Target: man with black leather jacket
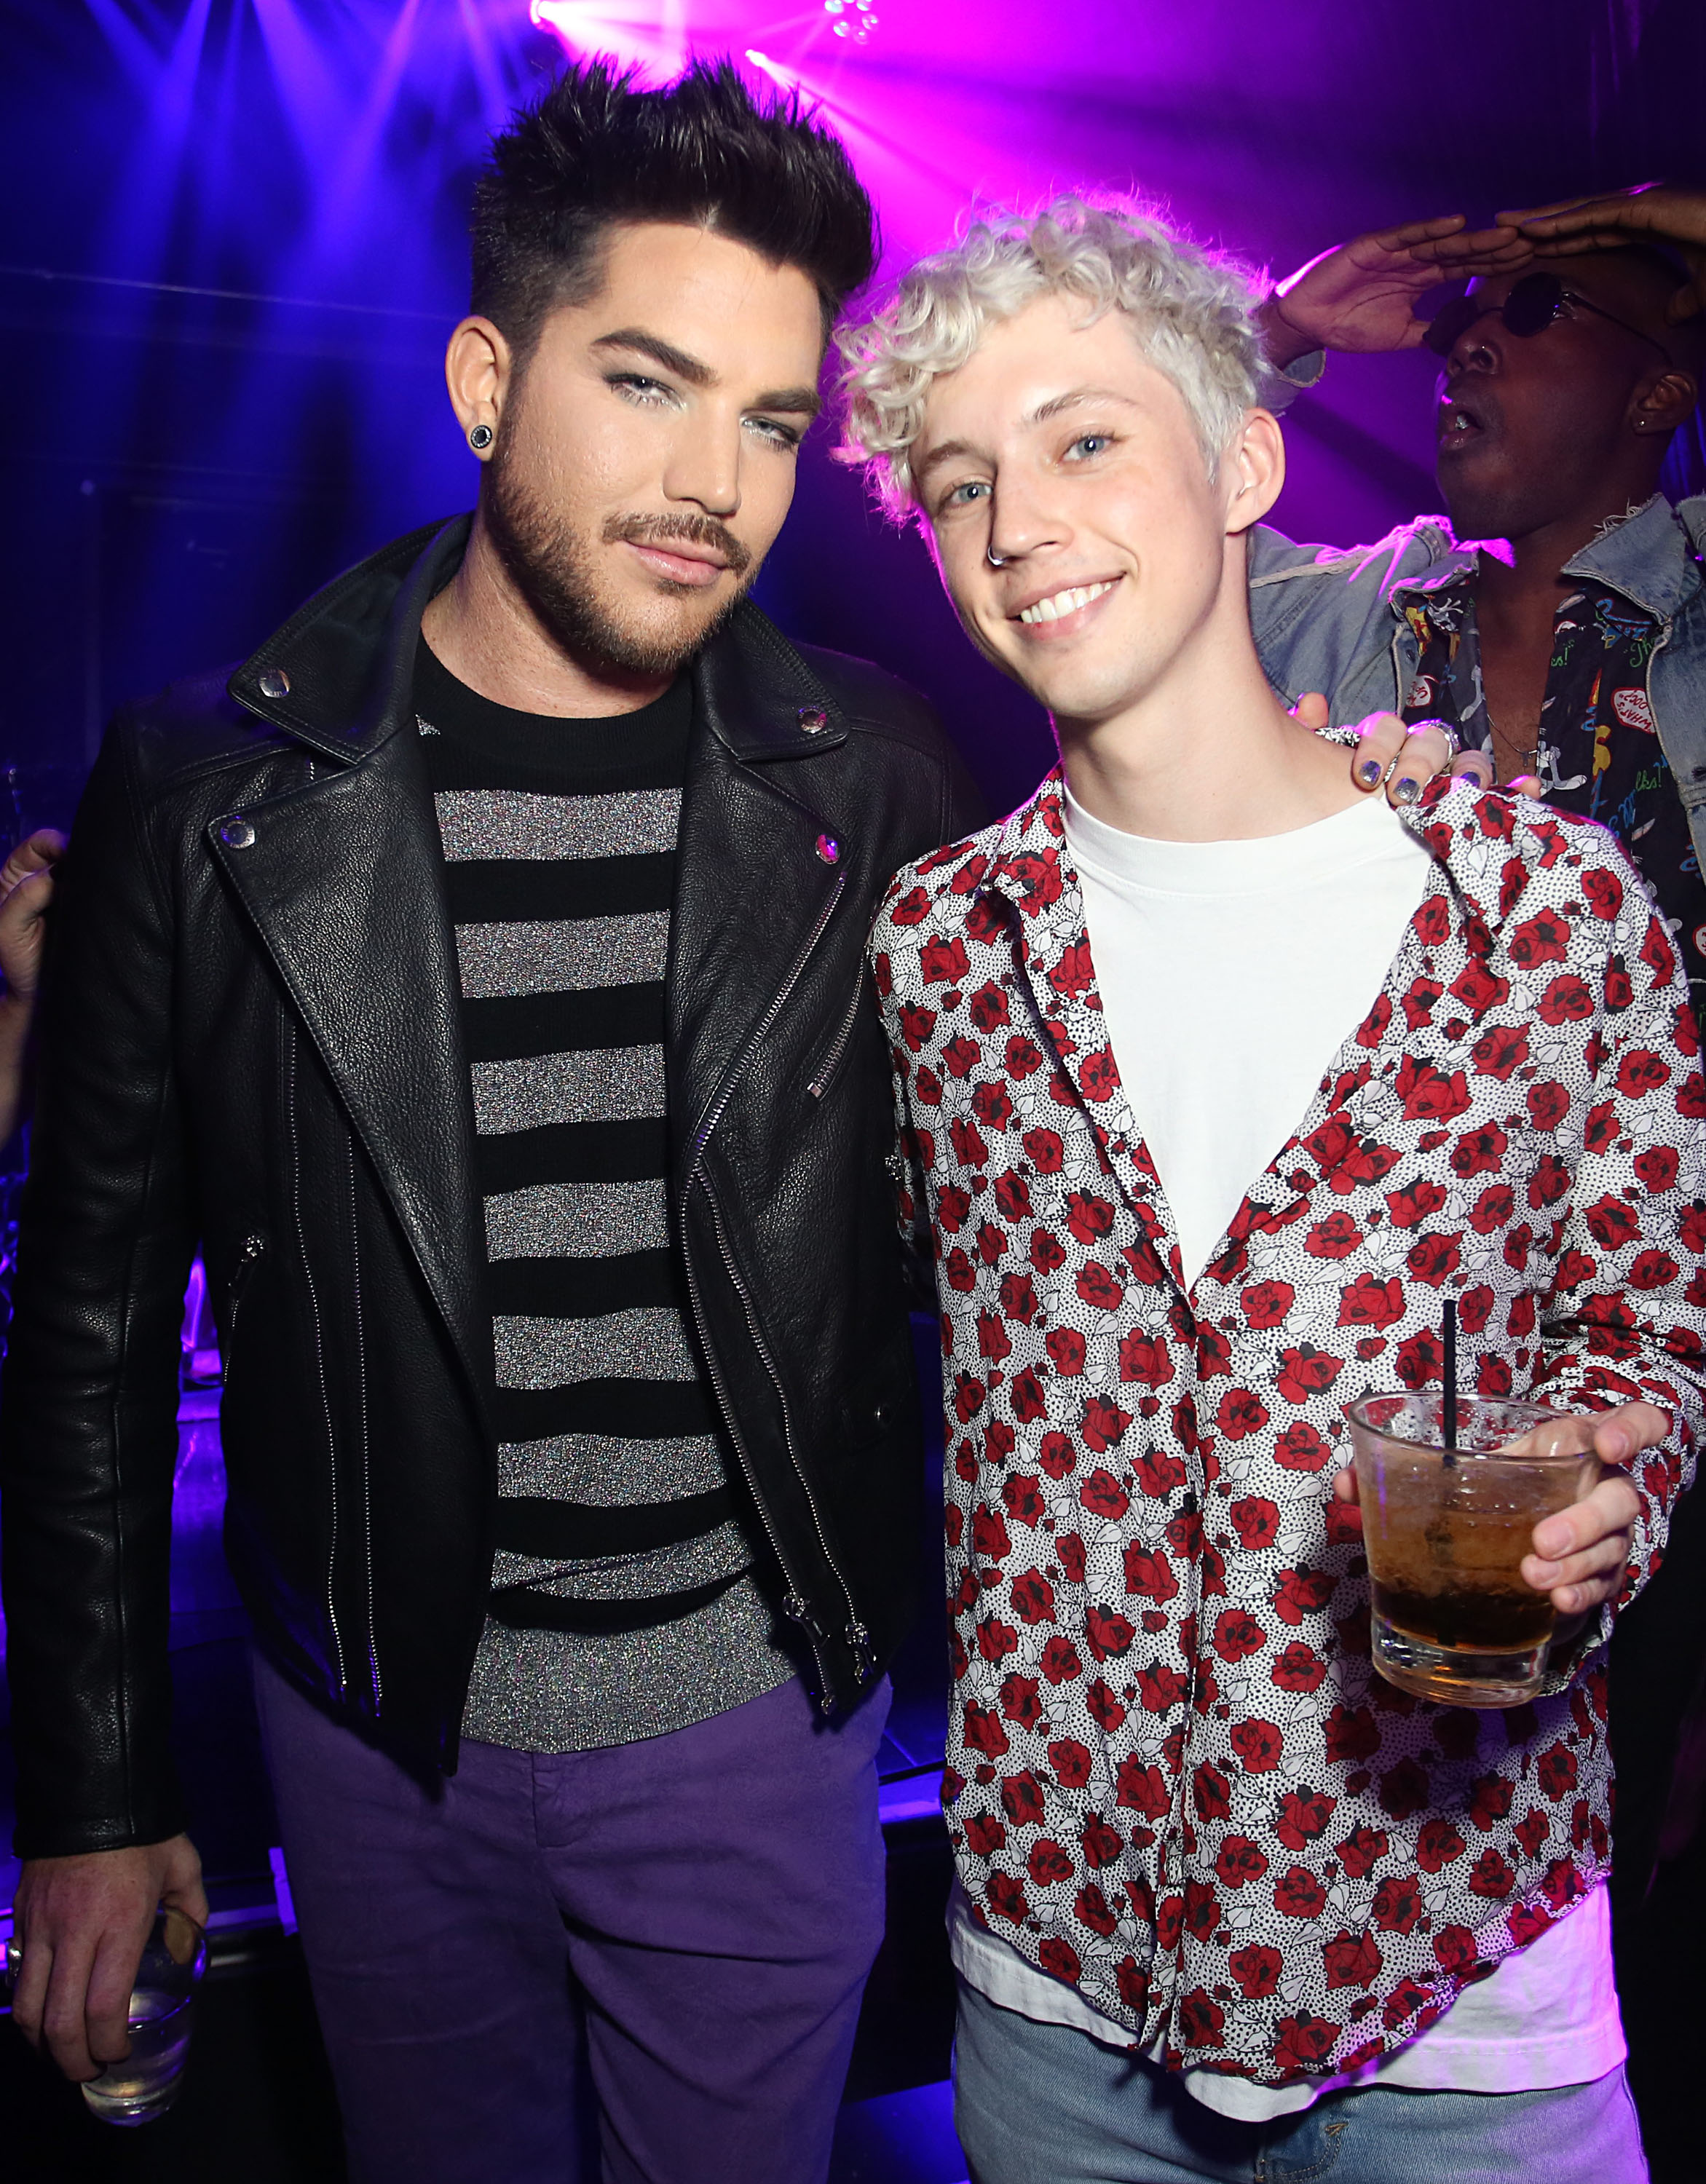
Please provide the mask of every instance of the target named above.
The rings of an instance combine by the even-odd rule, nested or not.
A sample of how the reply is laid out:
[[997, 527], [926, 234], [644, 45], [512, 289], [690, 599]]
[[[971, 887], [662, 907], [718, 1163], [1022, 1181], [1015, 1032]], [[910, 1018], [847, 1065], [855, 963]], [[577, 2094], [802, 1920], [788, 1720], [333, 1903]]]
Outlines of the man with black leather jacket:
[[789, 109], [762, 111], [726, 70], [645, 94], [579, 69], [499, 138], [477, 205], [475, 311], [453, 335], [446, 370], [459, 422], [485, 466], [477, 514], [391, 545], [314, 598], [236, 671], [180, 683], [116, 722], [91, 779], [61, 892], [43, 1017], [43, 1084], [3, 1404], [4, 1569], [19, 1782], [19, 2022], [79, 2079], [122, 2054], [131, 1972], [157, 1898], [206, 1908], [169, 1751], [168, 1567], [180, 1301], [198, 1244], [220, 1304], [228, 1551], [256, 1629], [259, 1700], [295, 1898], [357, 2171], [364, 2178], [564, 2177], [591, 2072], [607, 2176], [788, 2184], [821, 2175], [884, 1895], [873, 1764], [886, 1706], [883, 1666], [910, 1616], [920, 1443], [890, 1190], [887, 1062], [860, 980], [870, 913], [892, 871], [978, 817], [928, 707], [874, 667], [792, 647], [743, 596], [786, 514], [829, 321], [872, 265], [869, 206], [838, 144]]

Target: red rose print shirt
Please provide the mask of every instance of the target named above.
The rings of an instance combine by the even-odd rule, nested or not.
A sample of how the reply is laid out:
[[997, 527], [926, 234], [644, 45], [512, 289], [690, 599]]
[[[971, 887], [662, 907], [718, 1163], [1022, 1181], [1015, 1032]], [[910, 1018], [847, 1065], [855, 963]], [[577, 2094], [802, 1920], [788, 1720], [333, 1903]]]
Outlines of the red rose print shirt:
[[1328, 1487], [1348, 1453], [1341, 1406], [1374, 1389], [1438, 1381], [1442, 1300], [1458, 1301], [1463, 1375], [1481, 1390], [1581, 1408], [1650, 1399], [1675, 1421], [1668, 1443], [1642, 1457], [1629, 1597], [1662, 1552], [1668, 1508], [1690, 1474], [1706, 1379], [1706, 1087], [1672, 945], [1626, 857], [1603, 828], [1498, 793], [1442, 783], [1409, 817], [1436, 868], [1377, 1001], [1187, 1292], [1164, 1194], [1124, 1097], [1103, 1021], [1056, 774], [1008, 821], [903, 870], [878, 914], [871, 953], [893, 1054], [906, 1161], [902, 1217], [933, 1231], [946, 1368], [947, 1563], [956, 1675], [944, 1801], [973, 1915], [1176, 2067], [1216, 2069], [1272, 2085], [1354, 2067], [1424, 2031], [1465, 1986], [1576, 1903], [1608, 1869], [1611, 1772], [1604, 1731], [1606, 1611], [1530, 1707], [1483, 1714], [1413, 1700], [1372, 1673], [1365, 1561]]

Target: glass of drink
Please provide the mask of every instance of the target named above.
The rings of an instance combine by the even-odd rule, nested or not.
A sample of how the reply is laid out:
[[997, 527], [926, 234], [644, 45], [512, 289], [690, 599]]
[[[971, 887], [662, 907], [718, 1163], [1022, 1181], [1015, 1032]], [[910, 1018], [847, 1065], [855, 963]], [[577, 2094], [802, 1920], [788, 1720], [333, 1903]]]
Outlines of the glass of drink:
[[[207, 1967], [206, 1933], [182, 1910], [162, 1905], [154, 1919], [136, 1973], [127, 2016], [131, 2048], [129, 2055], [80, 2087], [86, 2103], [97, 2117], [113, 2124], [129, 2127], [153, 2120], [170, 2109], [180, 2089], [189, 2047], [195, 1991]], [[5, 1955], [8, 1976], [15, 1980], [23, 1952], [16, 1939], [8, 1942]]]
[[1532, 1697], [1539, 1688], [1556, 1618], [1550, 1595], [1530, 1586], [1520, 1573], [1536, 1523], [1591, 1494], [1600, 1474], [1597, 1458], [1574, 1445], [1581, 1438], [1578, 1424], [1558, 1412], [1527, 1403], [1456, 1397], [1455, 1446], [1447, 1449], [1442, 1396], [1425, 1393], [1373, 1395], [1347, 1407], [1372, 1593], [1372, 1657], [1376, 1671], [1397, 1687], [1441, 1704], [1485, 1708], [1514, 1708]]

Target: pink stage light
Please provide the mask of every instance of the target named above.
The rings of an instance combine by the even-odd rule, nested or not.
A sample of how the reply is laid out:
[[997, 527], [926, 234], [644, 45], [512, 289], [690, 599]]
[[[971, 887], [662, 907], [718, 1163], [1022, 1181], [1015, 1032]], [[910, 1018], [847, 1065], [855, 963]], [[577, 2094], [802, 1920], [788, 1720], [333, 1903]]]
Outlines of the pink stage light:
[[620, 63], [659, 73], [666, 80], [678, 73], [688, 58], [683, 0], [530, 0], [529, 19], [535, 26], [553, 32], [571, 52], [583, 56], [596, 53], [613, 55]]
[[756, 49], [746, 49], [744, 58], [755, 67], [768, 76], [786, 92], [792, 93], [799, 88], [798, 77], [772, 60], [769, 56]]
[[878, 19], [873, 11], [873, 0], [823, 0], [824, 13], [830, 18], [833, 35], [861, 47], [878, 27]]

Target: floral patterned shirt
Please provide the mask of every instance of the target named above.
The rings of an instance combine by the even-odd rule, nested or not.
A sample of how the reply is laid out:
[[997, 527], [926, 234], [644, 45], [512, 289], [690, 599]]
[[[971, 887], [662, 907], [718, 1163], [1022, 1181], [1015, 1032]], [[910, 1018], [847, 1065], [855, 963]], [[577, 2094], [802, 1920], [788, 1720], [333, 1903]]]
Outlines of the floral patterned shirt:
[[1611, 1783], [1604, 1726], [1604, 1612], [1528, 1708], [1484, 1714], [1414, 1701], [1372, 1674], [1360, 1535], [1328, 1487], [1346, 1456], [1341, 1406], [1374, 1389], [1438, 1379], [1441, 1299], [1458, 1300], [1463, 1373], [1481, 1390], [1590, 1408], [1644, 1396], [1671, 1415], [1674, 1431], [1634, 1472], [1641, 1507], [1625, 1599], [1658, 1562], [1670, 1504], [1691, 1473], [1706, 1379], [1706, 1084], [1673, 947], [1626, 858], [1603, 829], [1497, 792], [1441, 780], [1409, 816], [1436, 866], [1378, 1000], [1187, 1291], [1164, 1193], [1124, 1096], [1103, 1021], [1056, 772], [1007, 821], [901, 871], [878, 916], [870, 947], [897, 1078], [903, 1221], [932, 1231], [946, 1363], [947, 1569], [956, 1681], [943, 1798], [973, 1915], [1176, 2068], [1211, 2068], [1274, 2085], [1356, 2066], [1424, 2030], [1468, 1984], [1575, 1905], [1608, 1867]]
[[[1570, 592], [1558, 604], [1534, 762], [1551, 806], [1599, 820], [1616, 834], [1638, 867], [1670, 929], [1697, 1009], [1706, 987], [1706, 894], [1685, 808], [1658, 734], [1647, 690], [1650, 661], [1662, 636], [1659, 618], [1602, 582]], [[1408, 723], [1441, 717], [1457, 727], [1463, 747], [1494, 753], [1478, 649], [1474, 573], [1466, 570], [1450, 583], [1418, 588], [1406, 594], [1402, 610], [1419, 647], [1416, 671], [1401, 711]]]

